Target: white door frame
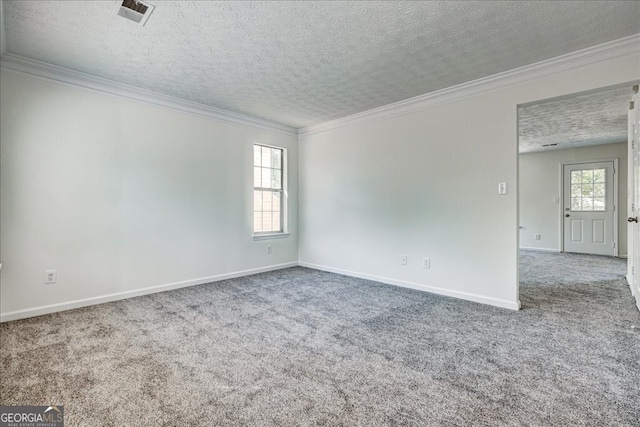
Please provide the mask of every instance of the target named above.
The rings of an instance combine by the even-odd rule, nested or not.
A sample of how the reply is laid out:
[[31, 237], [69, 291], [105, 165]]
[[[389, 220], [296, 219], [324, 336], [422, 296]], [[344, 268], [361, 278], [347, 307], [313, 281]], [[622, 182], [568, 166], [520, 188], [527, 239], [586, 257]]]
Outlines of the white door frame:
[[600, 159], [580, 161], [568, 161], [560, 163], [560, 194], [559, 213], [558, 213], [560, 220], [560, 252], [564, 252], [564, 195], [564, 171], [565, 165], [575, 165], [605, 162], [613, 162], [614, 166], [613, 181], [613, 197], [614, 195], [613, 202], [614, 209], [613, 216], [613, 230], [614, 234], [613, 238], [614, 248], [614, 256], [619, 257], [618, 230], [618, 177], [619, 173], [618, 162], [618, 158], [610, 158], [608, 159]]
[[[591, 90], [583, 90], [572, 93], [554, 97], [550, 96], [522, 103], [516, 103], [514, 107], [515, 125], [515, 133], [514, 137], [516, 146], [516, 153], [519, 153], [520, 134], [519, 123], [519, 107], [526, 105], [533, 104], [550, 99], [568, 97], [577, 95], [606, 89], [626, 86], [631, 87], [636, 86], [640, 84], [640, 80], [636, 79], [622, 83], [602, 86]], [[520, 288], [520, 232], [519, 228], [520, 220], [520, 184], [520, 168], [519, 155], [516, 154], [515, 159], [516, 181], [516, 228], [515, 232], [516, 238], [515, 243], [516, 275], [516, 297], [519, 302]], [[563, 241], [564, 230], [563, 227], [563, 221], [561, 218], [560, 223], [560, 251], [564, 252]], [[640, 311], [640, 283], [638, 283], [635, 296], [637, 306]], [[561, 197], [563, 197], [562, 172], [564, 166], [560, 165], [560, 191]], [[632, 172], [628, 170], [630, 180], [632, 176]], [[638, 105], [640, 105], [640, 97], [638, 97]], [[617, 215], [614, 215], [614, 220], [617, 220]], [[618, 239], [617, 232], [614, 238]], [[559, 211], [562, 212], [562, 206]], [[616, 241], [616, 247], [619, 242]], [[616, 195], [618, 190], [616, 189]], [[640, 272], [636, 274], [640, 275]]]
[[[629, 158], [628, 181], [628, 213], [629, 217], [637, 217], [640, 207], [636, 199], [639, 189], [635, 188], [637, 182], [635, 156], [640, 148], [638, 134], [639, 119], [640, 113], [638, 110], [640, 105], [640, 97], [638, 85], [634, 85], [632, 102], [633, 108], [629, 110], [628, 117], [628, 154]], [[627, 280], [632, 294], [635, 298], [636, 306], [640, 311], [640, 265], [637, 265], [639, 257], [636, 251], [640, 246], [637, 240], [640, 239], [640, 235], [637, 231], [640, 227], [637, 223], [630, 223], [628, 231], [628, 263]]]

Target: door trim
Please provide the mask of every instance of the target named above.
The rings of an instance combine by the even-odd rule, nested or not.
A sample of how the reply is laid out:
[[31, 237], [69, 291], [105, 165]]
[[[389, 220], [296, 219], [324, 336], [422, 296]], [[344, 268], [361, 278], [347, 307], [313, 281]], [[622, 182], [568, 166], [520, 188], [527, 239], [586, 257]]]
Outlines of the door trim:
[[[636, 186], [638, 180], [636, 158], [640, 153], [639, 137], [636, 133], [640, 124], [640, 97], [638, 85], [634, 85], [633, 89], [632, 102], [633, 108], [628, 111], [628, 174], [627, 178], [628, 186], [628, 205], [627, 209], [629, 217], [637, 216], [640, 209], [640, 204], [636, 198], [640, 191]], [[628, 227], [628, 254], [627, 279], [631, 292], [635, 299], [636, 306], [640, 311], [640, 265], [638, 265], [639, 255], [636, 251], [640, 249], [639, 242], [640, 236], [638, 232], [640, 225], [631, 223]]]
[[560, 163], [560, 178], [559, 182], [560, 188], [559, 219], [560, 223], [560, 234], [559, 238], [560, 242], [560, 252], [564, 252], [564, 195], [564, 169], [566, 165], [576, 165], [605, 162], [613, 162], [614, 167], [613, 182], [613, 191], [614, 195], [613, 204], [614, 208], [613, 223], [613, 228], [614, 234], [613, 238], [614, 248], [614, 257], [619, 257], [619, 247], [618, 236], [619, 232], [618, 225], [619, 206], [618, 201], [618, 195], [619, 189], [618, 184], [619, 168], [618, 164], [619, 158], [609, 158], [607, 159], [601, 159], [578, 161], [568, 161]]

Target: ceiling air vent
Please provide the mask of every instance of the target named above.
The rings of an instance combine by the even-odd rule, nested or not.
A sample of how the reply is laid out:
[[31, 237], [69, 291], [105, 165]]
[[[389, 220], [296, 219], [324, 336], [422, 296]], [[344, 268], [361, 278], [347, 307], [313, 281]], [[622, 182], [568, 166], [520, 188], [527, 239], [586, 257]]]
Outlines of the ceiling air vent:
[[559, 144], [555, 143], [550, 143], [548, 144], [544, 144], [541, 146], [546, 147], [556, 146]]
[[146, 1], [132, 0], [119, 0], [116, 2], [115, 13], [117, 15], [123, 17], [137, 23], [141, 26], [145, 25], [152, 11], [154, 10], [155, 6]]

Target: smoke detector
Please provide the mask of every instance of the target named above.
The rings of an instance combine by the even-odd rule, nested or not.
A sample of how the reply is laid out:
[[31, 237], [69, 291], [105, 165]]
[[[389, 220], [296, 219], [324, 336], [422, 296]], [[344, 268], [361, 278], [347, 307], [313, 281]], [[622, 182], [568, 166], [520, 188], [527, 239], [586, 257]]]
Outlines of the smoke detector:
[[134, 0], [117, 0], [114, 10], [114, 14], [130, 20], [142, 26], [144, 26], [155, 6], [146, 1]]

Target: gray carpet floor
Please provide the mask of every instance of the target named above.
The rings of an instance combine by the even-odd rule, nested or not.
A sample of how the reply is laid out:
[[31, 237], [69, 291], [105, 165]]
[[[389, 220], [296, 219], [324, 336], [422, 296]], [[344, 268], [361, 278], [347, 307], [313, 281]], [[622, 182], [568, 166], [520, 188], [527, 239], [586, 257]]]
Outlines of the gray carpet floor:
[[625, 261], [604, 257], [523, 252], [521, 264], [523, 310], [517, 312], [303, 268], [294, 268], [23, 320], [0, 324], [0, 404], [64, 404], [67, 426], [274, 426], [379, 426], [640, 426], [640, 317], [624, 279]]

